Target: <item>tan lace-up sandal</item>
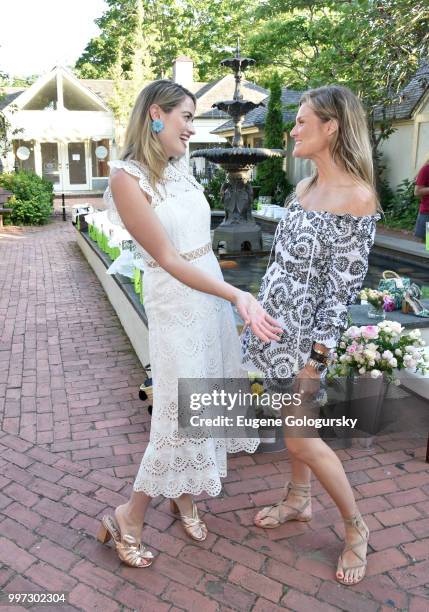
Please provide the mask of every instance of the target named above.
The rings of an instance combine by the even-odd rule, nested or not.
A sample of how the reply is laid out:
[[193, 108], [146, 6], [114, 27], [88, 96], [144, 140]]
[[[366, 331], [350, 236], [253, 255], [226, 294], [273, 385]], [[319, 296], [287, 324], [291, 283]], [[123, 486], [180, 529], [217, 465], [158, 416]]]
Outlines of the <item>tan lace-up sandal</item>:
[[105, 515], [102, 519], [100, 528], [96, 538], [104, 544], [113, 539], [119, 559], [128, 566], [141, 568], [151, 566], [153, 559], [153, 554], [132, 536], [126, 533], [122, 537], [118, 526], [115, 520], [112, 516]]
[[[367, 562], [366, 556], [367, 550], [367, 545], [369, 538], [369, 530], [362, 517], [360, 512], [356, 512], [354, 516], [349, 519], [343, 519], [345, 524], [345, 525], [352, 526], [358, 533], [360, 537], [359, 541], [352, 544], [346, 544], [339, 558], [336, 576], [336, 580], [342, 584], [347, 586], [351, 586], [359, 583], [365, 577], [365, 570], [363, 573], [358, 579], [354, 579], [347, 581], [345, 579], [347, 571], [360, 569], [363, 568], [366, 570]], [[344, 561], [344, 554], [350, 551], [352, 552], [359, 561], [353, 565], [346, 565]], [[342, 572], [343, 578], [338, 577], [338, 572]], [[362, 553], [362, 547], [364, 547], [364, 552]]]
[[[283, 499], [275, 504], [264, 508], [255, 516], [254, 522], [256, 526], [263, 528], [270, 529], [275, 528], [288, 521], [295, 520], [306, 522], [311, 521], [311, 485], [297, 484], [290, 482], [285, 485], [285, 494]], [[292, 506], [288, 499], [289, 493], [292, 493], [299, 497], [303, 498], [303, 503], [299, 506]], [[306, 509], [310, 507], [310, 512], [305, 514]], [[268, 523], [266, 519], [270, 519]]]
[[185, 533], [192, 539], [196, 541], [203, 541], [207, 538], [208, 530], [206, 524], [199, 517], [197, 507], [193, 502], [192, 507], [192, 516], [181, 514], [177, 503], [172, 499], [170, 499], [170, 509], [173, 514], [179, 515]]

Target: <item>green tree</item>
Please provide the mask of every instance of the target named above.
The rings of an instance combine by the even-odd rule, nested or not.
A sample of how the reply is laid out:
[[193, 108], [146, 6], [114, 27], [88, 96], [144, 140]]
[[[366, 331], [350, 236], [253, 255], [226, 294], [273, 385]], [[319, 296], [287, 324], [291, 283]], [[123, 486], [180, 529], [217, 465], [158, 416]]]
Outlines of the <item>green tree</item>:
[[[269, 75], [272, 66], [279, 71], [284, 83], [293, 88], [302, 89], [333, 83], [349, 86], [361, 99], [366, 107], [376, 167], [380, 160], [379, 145], [393, 133], [393, 116], [388, 109], [398, 100], [400, 92], [413, 75], [422, 59], [428, 57], [429, 25], [429, 13], [427, 9], [427, 0], [365, 0], [342, 2], [307, 0], [263, 0], [257, 11], [257, 21], [254, 33], [249, 41], [250, 52], [259, 62], [258, 74], [262, 80]], [[384, 108], [384, 117], [380, 117], [377, 111]]]
[[[23, 130], [19, 129], [13, 129], [5, 113], [0, 109], [0, 158], [4, 157], [11, 149], [12, 143], [10, 138], [19, 134]], [[0, 102], [6, 95], [6, 87], [9, 81], [9, 75], [8, 75], [0, 70]], [[14, 113], [16, 109], [12, 104], [9, 108]]]
[[[10, 125], [4, 113], [0, 109], [0, 158], [4, 156], [8, 152], [10, 144], [8, 138], [8, 132]], [[5, 94], [4, 89], [7, 77], [5, 73], [0, 72], [0, 101], [5, 98]]]
[[11, 87], [21, 87], [26, 88], [30, 86], [38, 79], [40, 75], [36, 74], [35, 74], [24, 77], [11, 76], [10, 83]]
[[257, 80], [268, 85], [273, 71], [278, 72], [283, 80], [289, 87], [298, 89], [310, 84], [317, 83], [321, 72], [320, 63], [325, 67], [322, 57], [326, 51], [332, 47], [332, 34], [339, 16], [334, 7], [340, 3], [305, 0], [263, 0], [255, 11], [256, 22], [248, 42], [249, 54], [257, 60], [255, 75]]
[[[248, 0], [244, 6], [235, 0], [213, 0], [209, 3], [204, 3], [199, 0], [143, 0], [144, 19], [143, 28], [145, 34], [150, 33], [151, 41], [145, 44], [150, 53], [157, 78], [171, 76], [172, 65], [175, 58], [180, 55], [188, 55], [194, 60], [199, 80], [208, 80], [224, 75], [224, 70], [219, 67], [220, 60], [225, 58], [225, 46], [235, 46], [238, 35], [244, 41], [254, 24], [257, 0]], [[130, 72], [133, 53], [135, 22], [133, 18], [136, 8], [136, 0], [106, 0], [109, 9], [96, 22], [101, 31], [100, 35], [90, 41], [76, 64], [76, 69], [82, 78], [111, 78], [115, 64], [120, 58], [123, 74]]]
[[180, 33], [181, 40], [178, 41], [177, 50], [179, 55], [183, 53], [193, 58], [197, 67], [199, 80], [206, 81], [225, 76], [225, 70], [219, 64], [236, 46], [239, 37], [244, 54], [247, 48], [247, 39], [255, 25], [256, 11], [259, 0], [248, 0], [244, 3], [233, 0], [212, 0], [208, 2], [201, 2], [201, 0], [185, 0], [179, 4], [183, 5], [182, 22]]
[[[284, 128], [282, 111], [281, 90], [281, 81], [278, 74], [274, 73], [270, 85], [270, 94], [267, 111], [265, 125], [264, 147], [272, 149], [283, 149]], [[257, 172], [257, 182], [260, 187], [260, 195], [270, 196], [274, 197], [277, 201], [282, 202], [290, 189], [283, 167], [283, 158], [270, 158], [258, 165]]]
[[[118, 123], [117, 135], [122, 131], [137, 96], [139, 92], [146, 82], [154, 78], [150, 51], [153, 35], [144, 27], [145, 19], [145, 12], [142, 0], [136, 0], [135, 11], [133, 15], [133, 30], [130, 36], [131, 40], [123, 40], [119, 49], [117, 58], [112, 68], [111, 75], [114, 81], [114, 93], [109, 102]], [[129, 64], [129, 70], [125, 73], [123, 69], [123, 53], [128, 43], [132, 54]]]

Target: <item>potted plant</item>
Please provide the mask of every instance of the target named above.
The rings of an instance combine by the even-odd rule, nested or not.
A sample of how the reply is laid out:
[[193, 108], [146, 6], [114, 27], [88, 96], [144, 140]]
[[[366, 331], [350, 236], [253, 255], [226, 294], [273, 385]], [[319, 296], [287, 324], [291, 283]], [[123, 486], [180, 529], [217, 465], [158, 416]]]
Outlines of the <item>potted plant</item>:
[[429, 371], [429, 359], [424, 351], [425, 343], [421, 338], [421, 331], [416, 329], [406, 333], [400, 323], [392, 321], [381, 321], [377, 325], [351, 326], [344, 332], [334, 354], [328, 373], [328, 380], [341, 378], [345, 379], [345, 394], [348, 416], [359, 418], [359, 422], [365, 425], [359, 428], [367, 433], [375, 434], [379, 429], [383, 404], [390, 383], [400, 384], [395, 372], [404, 369], [410, 369], [425, 374]]
[[424, 352], [425, 343], [421, 338], [421, 333], [418, 328], [405, 333], [400, 323], [393, 321], [381, 321], [377, 325], [351, 326], [344, 332], [333, 356], [333, 360], [329, 369], [329, 376], [369, 375], [373, 380], [384, 376], [389, 382], [396, 382], [395, 371], [406, 368], [414, 369], [424, 374], [429, 371], [429, 362]]

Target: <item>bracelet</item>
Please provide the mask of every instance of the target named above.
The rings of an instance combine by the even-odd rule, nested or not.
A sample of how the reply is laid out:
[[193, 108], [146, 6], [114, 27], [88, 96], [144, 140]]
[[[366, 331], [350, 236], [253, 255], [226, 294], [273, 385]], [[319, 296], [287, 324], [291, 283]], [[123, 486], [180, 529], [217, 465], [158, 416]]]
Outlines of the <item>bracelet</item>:
[[310, 358], [315, 361], [316, 361], [325, 365], [327, 365], [328, 361], [328, 355], [315, 351], [312, 347]]
[[311, 358], [309, 358], [307, 362], [307, 365], [311, 367], [317, 372], [320, 374], [324, 373], [327, 369], [327, 365], [323, 363], [318, 362]]
[[321, 350], [316, 348], [316, 343], [314, 342], [311, 350], [318, 354], [319, 355], [325, 356], [327, 358], [330, 351], [325, 352]]

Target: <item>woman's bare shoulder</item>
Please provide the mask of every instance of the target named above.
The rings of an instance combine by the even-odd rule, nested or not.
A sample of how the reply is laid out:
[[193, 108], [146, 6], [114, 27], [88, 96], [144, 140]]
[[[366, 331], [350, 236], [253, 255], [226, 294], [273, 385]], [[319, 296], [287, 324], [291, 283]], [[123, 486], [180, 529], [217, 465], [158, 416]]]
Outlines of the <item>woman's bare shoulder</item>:
[[306, 188], [309, 184], [312, 179], [312, 177], [308, 177], [304, 178], [298, 182], [295, 188], [295, 192], [299, 198], [301, 194], [303, 194]]
[[348, 192], [347, 200], [345, 203], [345, 211], [344, 211], [356, 216], [361, 216], [374, 215], [377, 210], [377, 200], [374, 191], [369, 187], [365, 185], [356, 185], [351, 187], [349, 194]]
[[143, 184], [140, 177], [133, 173], [129, 173], [126, 168], [119, 168], [114, 172], [110, 174], [109, 181], [110, 187], [115, 198], [120, 193], [129, 198], [137, 196], [150, 204], [153, 194], [149, 185]]

